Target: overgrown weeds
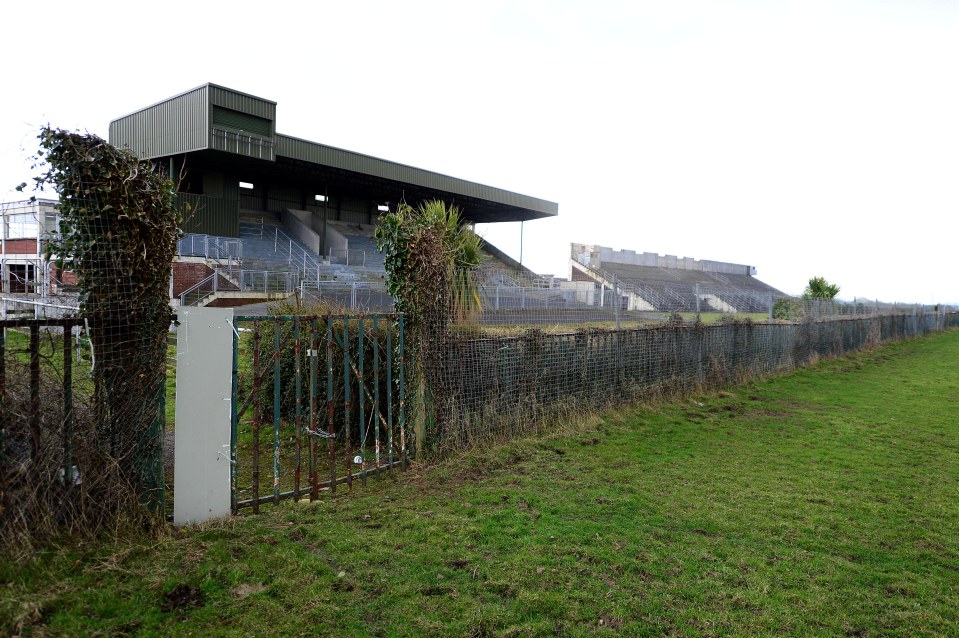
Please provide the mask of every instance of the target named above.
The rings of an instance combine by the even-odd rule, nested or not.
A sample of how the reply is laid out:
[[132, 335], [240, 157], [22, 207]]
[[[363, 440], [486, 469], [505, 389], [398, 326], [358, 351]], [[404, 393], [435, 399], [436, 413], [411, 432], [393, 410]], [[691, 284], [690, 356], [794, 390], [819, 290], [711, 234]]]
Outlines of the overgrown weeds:
[[62, 373], [48, 366], [41, 367], [34, 402], [28, 365], [15, 359], [7, 361], [7, 382], [3, 410], [7, 424], [0, 454], [0, 488], [0, 553], [8, 560], [21, 561], [51, 541], [69, 536], [74, 542], [104, 534], [118, 536], [150, 529], [156, 522], [156, 517], [149, 514], [136, 495], [136, 490], [118, 464], [118, 456], [132, 451], [110, 450], [109, 444], [98, 438], [95, 415], [89, 396], [81, 393], [74, 397], [69, 423], [65, 416]]

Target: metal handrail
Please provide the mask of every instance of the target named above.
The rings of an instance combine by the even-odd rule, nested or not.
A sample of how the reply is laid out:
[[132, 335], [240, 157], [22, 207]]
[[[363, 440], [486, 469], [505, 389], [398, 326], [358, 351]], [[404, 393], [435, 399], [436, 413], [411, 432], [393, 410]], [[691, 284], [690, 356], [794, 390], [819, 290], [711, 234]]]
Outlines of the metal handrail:
[[216, 269], [214, 272], [180, 294], [180, 305], [186, 306], [198, 304], [208, 297], [220, 292], [219, 278], [227, 279], [234, 288], [227, 291], [232, 292], [245, 292], [282, 293], [295, 291], [300, 284], [300, 279], [298, 273], [285, 271]]
[[[202, 256], [218, 263], [221, 267], [232, 268], [238, 266], [242, 263], [242, 241], [223, 239], [215, 236], [203, 234], [191, 234], [177, 241], [177, 256]], [[201, 242], [201, 247], [197, 247], [197, 242]], [[189, 250], [185, 249], [189, 244]]]
[[638, 286], [630, 282], [623, 282], [618, 280], [616, 276], [598, 267], [586, 263], [577, 257], [573, 256], [573, 261], [591, 271], [607, 281], [616, 282], [617, 291], [622, 292], [631, 293], [641, 297], [656, 307], [666, 307], [669, 301], [662, 295], [650, 287], [646, 286]]

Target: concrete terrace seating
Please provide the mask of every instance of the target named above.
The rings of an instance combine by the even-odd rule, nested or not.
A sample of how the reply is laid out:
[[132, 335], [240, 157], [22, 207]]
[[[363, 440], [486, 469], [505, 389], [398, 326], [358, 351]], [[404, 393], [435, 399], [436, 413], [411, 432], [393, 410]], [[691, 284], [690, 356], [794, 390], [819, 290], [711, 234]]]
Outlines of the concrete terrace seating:
[[342, 263], [351, 267], [364, 269], [371, 274], [378, 274], [385, 275], [384, 258], [383, 254], [377, 250], [373, 236], [375, 227], [367, 224], [354, 224], [332, 220], [328, 225], [348, 239], [348, 251], [345, 255], [342, 251], [328, 255], [332, 263]]
[[319, 267], [310, 267], [305, 277], [311, 279], [336, 279], [343, 275], [344, 269], [339, 266], [322, 264], [320, 258], [302, 243], [286, 235], [276, 233], [277, 229], [282, 233], [283, 229], [275, 225], [240, 222], [240, 238], [243, 243], [242, 264], [243, 270], [270, 271], [297, 271], [303, 273], [303, 254], [307, 255], [309, 264], [314, 264]]
[[757, 313], [768, 311], [770, 294], [774, 298], [782, 297], [783, 293], [751, 276], [744, 274], [738, 275], [714, 273], [707, 271], [678, 269], [604, 262], [601, 269], [610, 275], [614, 275], [625, 288], [631, 289], [645, 298], [659, 310], [667, 312], [690, 312], [696, 310], [696, 293], [700, 295], [700, 309]]

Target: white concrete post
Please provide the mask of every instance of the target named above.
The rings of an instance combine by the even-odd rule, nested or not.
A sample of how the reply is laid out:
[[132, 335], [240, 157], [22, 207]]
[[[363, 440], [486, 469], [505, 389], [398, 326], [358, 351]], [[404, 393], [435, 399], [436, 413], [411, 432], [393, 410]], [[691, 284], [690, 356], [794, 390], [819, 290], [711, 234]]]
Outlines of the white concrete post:
[[178, 311], [176, 397], [174, 451], [174, 524], [178, 526], [198, 523], [230, 514], [230, 449], [231, 427], [233, 308], [201, 308], [181, 307]]

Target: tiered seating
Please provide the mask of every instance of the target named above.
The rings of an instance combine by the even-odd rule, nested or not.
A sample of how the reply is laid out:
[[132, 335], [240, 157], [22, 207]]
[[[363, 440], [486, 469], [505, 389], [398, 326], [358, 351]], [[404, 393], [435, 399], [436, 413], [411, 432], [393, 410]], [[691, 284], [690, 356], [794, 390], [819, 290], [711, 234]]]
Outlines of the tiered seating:
[[[384, 260], [383, 254], [377, 250], [373, 236], [374, 226], [362, 224], [352, 224], [341, 222], [329, 222], [330, 226], [345, 236], [348, 242], [349, 258], [349, 266], [366, 270], [368, 274], [377, 275], [385, 275]], [[334, 261], [343, 261], [342, 256], [334, 255]]]
[[641, 296], [662, 312], [687, 312], [696, 310], [696, 293], [700, 295], [700, 308], [741, 312], [766, 312], [769, 307], [769, 296], [776, 298], [784, 296], [781, 292], [749, 275], [743, 274], [738, 275], [714, 273], [706, 271], [678, 269], [604, 262], [601, 269], [609, 276], [614, 275], [623, 287]]
[[[288, 234], [277, 239], [276, 230], [277, 226], [255, 224], [240, 222], [240, 238], [243, 242], [242, 269], [249, 271], [294, 271], [302, 269], [292, 266], [290, 253], [292, 245], [293, 256], [307, 254], [312, 262], [318, 265], [320, 279], [334, 279], [343, 276], [345, 270], [342, 266], [322, 264], [320, 258], [303, 244], [295, 239], [290, 238]], [[310, 268], [311, 279], [316, 277], [315, 268]], [[302, 259], [298, 262], [302, 265]]]

